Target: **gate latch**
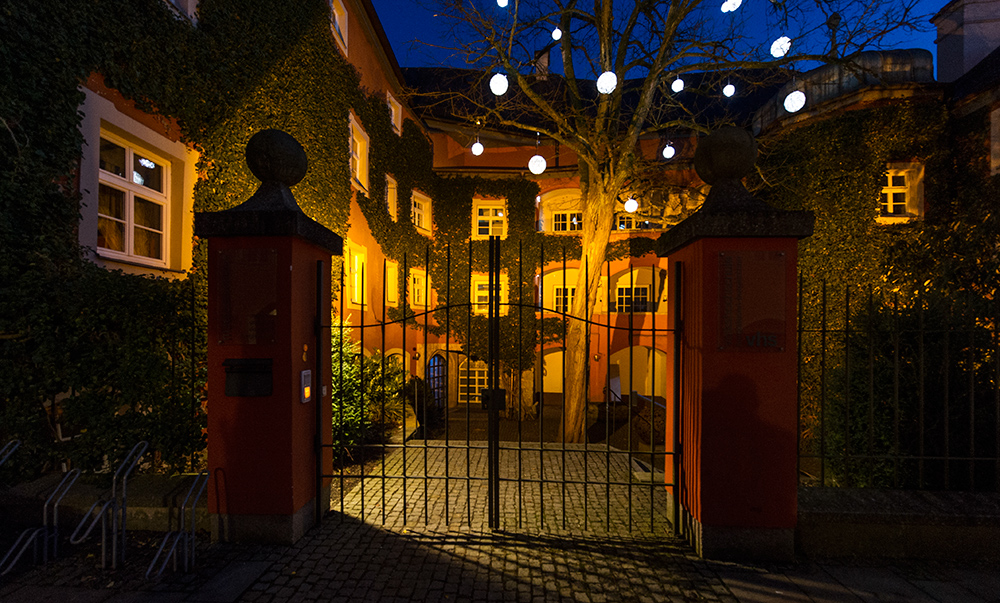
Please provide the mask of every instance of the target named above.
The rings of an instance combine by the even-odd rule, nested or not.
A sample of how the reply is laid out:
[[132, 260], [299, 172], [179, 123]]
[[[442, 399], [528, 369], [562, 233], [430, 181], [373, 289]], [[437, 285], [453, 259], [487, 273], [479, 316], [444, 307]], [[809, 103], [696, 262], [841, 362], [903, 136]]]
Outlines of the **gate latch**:
[[481, 398], [483, 410], [489, 410], [491, 406], [497, 408], [500, 412], [505, 411], [506, 401], [506, 390], [501, 388], [495, 389], [481, 389]]

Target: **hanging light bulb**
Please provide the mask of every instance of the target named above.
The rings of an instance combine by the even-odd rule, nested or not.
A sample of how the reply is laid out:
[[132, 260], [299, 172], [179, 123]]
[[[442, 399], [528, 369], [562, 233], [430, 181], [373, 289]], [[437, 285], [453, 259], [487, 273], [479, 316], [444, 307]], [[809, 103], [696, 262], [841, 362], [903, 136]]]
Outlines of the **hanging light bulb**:
[[785, 110], [790, 113], [794, 113], [800, 110], [804, 107], [806, 100], [805, 94], [801, 90], [796, 90], [785, 97], [783, 104]]
[[624, 206], [625, 211], [629, 213], [634, 213], [638, 208], [638, 203], [636, 199], [630, 197], [625, 201]]
[[785, 36], [781, 36], [773, 42], [770, 48], [770, 53], [773, 57], [778, 58], [785, 56], [790, 51], [791, 41], [789, 37]]
[[557, 41], [561, 39], [562, 35], [562, 31], [559, 27], [555, 27], [553, 30], [551, 35], [553, 40]]
[[721, 7], [721, 11], [724, 13], [732, 12], [738, 9], [742, 5], [742, 0], [726, 0]]
[[611, 71], [606, 71], [597, 79], [597, 88], [600, 93], [605, 94], [609, 94], [613, 92], [617, 85], [617, 77], [615, 73]]
[[528, 161], [528, 168], [531, 173], [535, 175], [540, 175], [545, 171], [547, 164], [545, 158], [540, 155], [536, 154]]
[[678, 76], [671, 84], [671, 90], [676, 93], [680, 92], [684, 89], [685, 85], [684, 81]]
[[484, 147], [482, 143], [477, 139], [471, 147], [471, 151], [473, 155], [478, 156], [482, 155], [484, 151]]
[[669, 143], [667, 143], [662, 152], [662, 156], [666, 159], [670, 159], [674, 157], [676, 153], [675, 148]]
[[723, 87], [723, 92], [724, 96], [728, 97], [732, 97], [735, 93], [735, 86], [730, 83]]
[[501, 73], [496, 73], [491, 77], [489, 84], [491, 91], [497, 96], [501, 96], [507, 91], [509, 86], [507, 76]]
[[508, 0], [497, 0], [497, 3], [500, 8], [506, 8], [508, 5]]

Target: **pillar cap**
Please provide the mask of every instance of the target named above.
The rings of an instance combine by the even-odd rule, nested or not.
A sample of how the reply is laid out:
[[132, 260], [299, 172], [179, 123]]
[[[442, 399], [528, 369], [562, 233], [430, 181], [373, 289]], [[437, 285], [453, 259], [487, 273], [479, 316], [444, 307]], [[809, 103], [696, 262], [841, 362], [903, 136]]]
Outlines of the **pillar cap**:
[[751, 195], [741, 181], [753, 168], [757, 154], [757, 143], [747, 131], [733, 126], [725, 126], [699, 141], [694, 160], [697, 173], [711, 188], [701, 208], [694, 214], [661, 235], [656, 243], [658, 256], [665, 256], [699, 238], [795, 237], [800, 239], [812, 235], [815, 219], [811, 211], [788, 211], [776, 209]]
[[307, 157], [303, 148], [294, 137], [280, 130], [267, 129], [252, 136], [246, 147], [246, 161], [251, 172], [263, 182], [254, 195], [238, 206], [220, 212], [196, 212], [195, 217], [195, 233], [198, 237], [279, 236], [297, 236], [325, 249], [335, 256], [343, 254], [343, 239], [331, 230], [305, 215], [295, 200], [290, 188], [302, 180], [308, 168]]

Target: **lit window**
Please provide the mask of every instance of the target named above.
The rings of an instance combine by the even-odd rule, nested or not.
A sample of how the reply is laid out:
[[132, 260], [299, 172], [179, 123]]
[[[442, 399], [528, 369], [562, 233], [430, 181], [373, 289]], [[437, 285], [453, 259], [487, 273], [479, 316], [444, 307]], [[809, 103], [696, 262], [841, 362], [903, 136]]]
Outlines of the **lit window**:
[[[473, 312], [477, 314], [487, 314], [489, 310], [489, 276], [474, 276], [472, 280], [472, 292]], [[506, 314], [508, 301], [508, 287], [505, 278], [501, 278], [499, 283], [495, 283], [495, 289], [498, 293], [500, 298], [499, 302], [500, 304], [499, 310], [501, 314]]]
[[369, 146], [369, 138], [352, 113], [349, 120], [350, 132], [350, 165], [352, 181], [364, 191], [368, 191]]
[[365, 248], [348, 241], [345, 246], [347, 269], [347, 282], [349, 290], [349, 298], [351, 303], [360, 305], [364, 305], [366, 300], [366, 284], [370, 281], [370, 276], [367, 272], [367, 254]]
[[881, 223], [892, 223], [909, 221], [922, 215], [922, 190], [923, 166], [918, 163], [897, 163], [889, 165], [881, 180], [881, 189], [879, 199], [879, 212], [877, 221]]
[[554, 295], [555, 301], [555, 311], [563, 313], [567, 313], [570, 311], [575, 295], [575, 287], [555, 287]]
[[620, 230], [630, 230], [634, 229], [634, 221], [632, 215], [628, 214], [618, 216], [617, 229]]
[[398, 293], [399, 288], [398, 286], [399, 270], [398, 263], [393, 261], [386, 261], [386, 270], [384, 290], [385, 294], [385, 300], [388, 305], [394, 307], [398, 305], [399, 298]]
[[431, 229], [431, 199], [427, 196], [414, 190], [412, 193], [412, 208], [411, 219], [414, 226], [419, 230], [429, 233]]
[[386, 206], [390, 217], [393, 221], [397, 220], [398, 212], [398, 190], [397, 183], [391, 176], [386, 176]]
[[393, 96], [391, 93], [387, 92], [387, 104], [389, 109], [392, 126], [396, 134], [402, 134], [402, 129], [403, 116], [402, 105]]
[[330, 16], [331, 29], [334, 38], [344, 54], [348, 55], [348, 15], [342, 0], [329, 0], [331, 13]]
[[459, 366], [459, 390], [458, 401], [461, 403], [478, 403], [480, 400], [480, 392], [487, 387], [487, 381], [488, 371], [485, 362], [481, 361], [473, 361], [464, 357]]
[[582, 230], [582, 213], [578, 212], [563, 212], [553, 214], [553, 230], [557, 232], [572, 231], [578, 231]]
[[507, 224], [505, 207], [503, 202], [490, 201], [474, 199], [473, 204], [474, 212], [473, 239], [485, 239], [491, 236], [502, 237], [506, 235], [506, 228]]
[[410, 302], [412, 306], [427, 307], [427, 299], [429, 292], [429, 283], [426, 274], [423, 270], [412, 270], [410, 276], [409, 288]]
[[113, 258], [134, 259], [147, 263], [164, 264], [166, 255], [169, 170], [169, 162], [147, 150], [132, 146], [108, 133], [102, 132], [100, 137], [99, 160], [98, 221], [97, 245], [102, 254]]
[[646, 312], [650, 311], [648, 292], [648, 287], [617, 287], [616, 307], [611, 310], [622, 313], [639, 312]]

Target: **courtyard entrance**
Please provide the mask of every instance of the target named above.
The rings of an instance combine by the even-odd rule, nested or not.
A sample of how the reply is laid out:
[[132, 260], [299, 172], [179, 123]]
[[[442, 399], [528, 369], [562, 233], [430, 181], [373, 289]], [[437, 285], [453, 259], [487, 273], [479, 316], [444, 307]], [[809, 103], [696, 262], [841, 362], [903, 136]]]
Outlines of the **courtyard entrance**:
[[[584, 318], [570, 315], [576, 271], [589, 269], [567, 263], [565, 250], [540, 250], [531, 258], [518, 243], [495, 238], [472, 242], [460, 252], [451, 250], [373, 267], [352, 264], [348, 256], [334, 313], [333, 462], [322, 467], [320, 478], [331, 482], [333, 512], [378, 525], [543, 533], [668, 534], [682, 522], [682, 510], [673, 506], [673, 476], [680, 475], [680, 437], [675, 418], [678, 368], [673, 362], [674, 333], [667, 326], [667, 273], [654, 261], [643, 265], [605, 264], [601, 271], [601, 293]], [[567, 383], [575, 379], [587, 382], [586, 442], [569, 443], [561, 431]], [[586, 322], [587, 367], [573, 372], [566, 366], [567, 333], [573, 320]], [[350, 417], [364, 417], [363, 434], [352, 440]], [[359, 379], [360, 388], [337, 387], [341, 376]], [[357, 291], [381, 290], [382, 300], [365, 300]]]

